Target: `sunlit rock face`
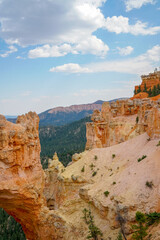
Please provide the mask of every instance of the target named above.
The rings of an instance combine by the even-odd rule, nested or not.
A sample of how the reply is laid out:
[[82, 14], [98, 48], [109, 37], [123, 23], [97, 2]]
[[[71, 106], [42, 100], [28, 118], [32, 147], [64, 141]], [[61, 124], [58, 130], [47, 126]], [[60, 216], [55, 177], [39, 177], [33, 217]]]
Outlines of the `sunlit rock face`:
[[[107, 103], [104, 104], [101, 112], [97, 111], [93, 114], [92, 118], [99, 135], [95, 135], [94, 128], [92, 128], [94, 140], [91, 141], [91, 147], [99, 145], [100, 147], [78, 154], [73, 155], [72, 162], [65, 168], [60, 161], [56, 153], [49, 161], [48, 169], [43, 171], [40, 162], [40, 146], [38, 132], [38, 126], [39, 120], [36, 113], [29, 113], [18, 118], [16, 124], [10, 123], [2, 116], [0, 116], [0, 205], [21, 224], [28, 240], [87, 240], [88, 228], [84, 220], [83, 210], [90, 208], [96, 225], [103, 233], [103, 239], [116, 239], [121, 226], [117, 220], [117, 216], [121, 216], [125, 221], [124, 229], [128, 240], [131, 239], [132, 232], [131, 226], [135, 221], [135, 214], [137, 210], [146, 213], [157, 211], [160, 212], [160, 193], [159, 189], [160, 179], [159, 171], [160, 167], [160, 148], [158, 145], [160, 138], [160, 124], [159, 102], [153, 103], [147, 100], [141, 101], [137, 100], [135, 101], [123, 101], [114, 103], [111, 106]], [[152, 235], [152, 240], [159, 240], [160, 233], [160, 229], [155, 226], [148, 230]], [[136, 161], [144, 155], [147, 155], [141, 162]], [[147, 180], [152, 186], [151, 188], [146, 186]], [[108, 197], [104, 194], [107, 190], [109, 192]], [[138, 113], [138, 123], [135, 122]], [[122, 138], [122, 143], [116, 144]], [[103, 144], [108, 147], [102, 149]]]
[[[47, 221], [48, 208], [46, 206], [46, 201], [43, 195], [44, 183], [44, 173], [40, 161], [40, 146], [38, 129], [39, 123], [39, 118], [37, 114], [32, 112], [18, 117], [17, 124], [9, 123], [1, 114], [0, 119], [0, 205], [21, 224], [28, 239], [52, 239], [54, 231], [54, 223], [51, 230], [48, 230]], [[56, 216], [51, 219], [51, 221], [56, 220]]]
[[92, 122], [87, 124], [86, 136], [87, 138], [86, 149], [99, 148], [111, 146], [128, 140], [145, 132], [147, 132], [150, 137], [154, 138], [159, 137], [160, 133], [160, 101], [153, 101], [149, 99], [145, 98], [146, 99], [123, 100], [111, 103], [111, 104], [107, 103], [103, 103], [101, 112], [97, 110], [93, 112], [92, 118]]
[[135, 86], [135, 91], [136, 93], [139, 88], [140, 87], [141, 91], [152, 89], [153, 87], [158, 85], [159, 83], [160, 85], [160, 71], [156, 71], [158, 70], [155, 71], [152, 73], [147, 74], [149, 75], [142, 75], [141, 77], [142, 83], [139, 85], [141, 86]]

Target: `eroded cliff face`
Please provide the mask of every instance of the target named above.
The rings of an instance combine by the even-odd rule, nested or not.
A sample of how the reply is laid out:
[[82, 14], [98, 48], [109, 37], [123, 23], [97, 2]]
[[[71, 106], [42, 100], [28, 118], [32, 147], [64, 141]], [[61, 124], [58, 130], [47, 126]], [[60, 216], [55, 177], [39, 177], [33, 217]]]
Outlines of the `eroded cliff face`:
[[160, 101], [153, 101], [147, 98], [145, 99], [123, 100], [111, 103], [111, 104], [107, 103], [103, 103], [101, 112], [97, 110], [93, 112], [92, 118], [92, 122], [87, 124], [87, 130], [86, 136], [87, 138], [86, 149], [99, 148], [111, 146], [128, 140], [145, 132], [147, 132], [150, 137], [154, 138], [160, 136]]
[[[45, 182], [45, 176], [40, 161], [40, 146], [38, 129], [39, 123], [39, 119], [37, 114], [31, 112], [17, 118], [17, 124], [9, 123], [1, 114], [0, 119], [0, 205], [21, 224], [28, 239], [52, 239], [55, 231], [54, 223], [57, 219], [56, 215], [51, 217], [50, 224], [48, 214], [50, 214], [46, 204], [46, 201], [43, 195], [43, 191]], [[58, 215], [58, 222], [61, 222], [61, 220]], [[52, 227], [48, 226], [53, 223]], [[56, 240], [56, 233], [55, 238]]]
[[[120, 227], [117, 217], [122, 216], [126, 222], [124, 227], [127, 239], [131, 239], [131, 225], [134, 221], [136, 211], [149, 212], [160, 211], [160, 174], [159, 176], [160, 163], [159, 159], [160, 153], [160, 147], [157, 145], [160, 139], [159, 112], [159, 105], [134, 105], [130, 102], [130, 111], [123, 102], [118, 109], [114, 104], [114, 112], [107, 103], [103, 106], [101, 114], [98, 112], [93, 115], [97, 125], [104, 119], [102, 126], [98, 131], [103, 131], [107, 135], [110, 142], [114, 143], [114, 138], [110, 138], [104, 126], [105, 123], [108, 131], [111, 126], [113, 133], [116, 126], [120, 126], [124, 129], [116, 133], [119, 140], [121, 133], [125, 141], [126, 132], [134, 131], [135, 120], [138, 113], [139, 118], [139, 122], [136, 126], [137, 136], [127, 141], [105, 148], [97, 148], [74, 155], [71, 163], [65, 168], [60, 162], [56, 154], [49, 162], [49, 167], [43, 172], [40, 162], [40, 147], [38, 133], [38, 116], [34, 113], [30, 113], [18, 118], [17, 124], [10, 123], [2, 116], [0, 116], [0, 205], [21, 224], [28, 240], [49, 240], [53, 239], [76, 240], [86, 240], [88, 232], [88, 228], [84, 221], [82, 212], [84, 208], [90, 208], [96, 224], [102, 231], [104, 240], [112, 239], [116, 240]], [[160, 240], [160, 229], [156, 227], [152, 231], [152, 240]], [[146, 181], [153, 182], [152, 189], [146, 186]], [[144, 155], [147, 157], [140, 162], [136, 161]], [[111, 119], [120, 119], [120, 125]], [[109, 192], [108, 197], [103, 193], [107, 191]], [[113, 123], [108, 126], [108, 122]], [[148, 132], [143, 133], [146, 129]]]

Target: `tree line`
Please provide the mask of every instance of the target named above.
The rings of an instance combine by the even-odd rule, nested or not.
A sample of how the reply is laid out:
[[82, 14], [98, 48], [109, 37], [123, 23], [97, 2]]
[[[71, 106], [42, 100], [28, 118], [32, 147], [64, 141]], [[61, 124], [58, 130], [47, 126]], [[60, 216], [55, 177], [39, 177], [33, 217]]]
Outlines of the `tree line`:
[[144, 85], [144, 87], [143, 91], [142, 90], [140, 85], [137, 90], [138, 91], [134, 90], [134, 93], [135, 95], [141, 92], [143, 92], [149, 93], [148, 94], [149, 97], [153, 97], [159, 95], [160, 93], [160, 84], [156, 85], [154, 85], [152, 89], [150, 87], [149, 91], [146, 86], [146, 82]]

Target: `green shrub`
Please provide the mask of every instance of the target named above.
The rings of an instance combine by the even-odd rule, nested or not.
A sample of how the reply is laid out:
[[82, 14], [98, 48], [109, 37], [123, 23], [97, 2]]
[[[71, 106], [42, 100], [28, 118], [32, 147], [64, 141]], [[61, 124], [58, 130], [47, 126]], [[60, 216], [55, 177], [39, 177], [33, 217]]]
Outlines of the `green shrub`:
[[92, 177], [94, 177], [97, 173], [95, 170], [92, 174]]
[[153, 183], [151, 180], [150, 182], [148, 181], [147, 180], [146, 185], [147, 187], [152, 188], [154, 184]]
[[[155, 212], [147, 214], [144, 214], [140, 212], [137, 212], [136, 215], [136, 219], [137, 223], [136, 225], [132, 225], [132, 229], [135, 230], [132, 236], [133, 239], [137, 240], [141, 240], [146, 239], [146, 238], [144, 238], [148, 235], [147, 232], [148, 227], [156, 223], [158, 224], [160, 221], [160, 213]], [[148, 240], [151, 239], [152, 235], [153, 234], [149, 234], [148, 239], [147, 237]]]
[[117, 183], [115, 181], [111, 184], [115, 185]]
[[84, 172], [85, 171], [85, 167], [83, 166], [81, 170], [81, 172]]
[[104, 194], [107, 198], [109, 194], [109, 191], [105, 191]]
[[90, 165], [91, 170], [93, 170], [93, 169], [95, 166], [92, 162]]
[[94, 157], [94, 160], [97, 160], [98, 158], [96, 154]]
[[144, 155], [142, 157], [137, 160], [139, 162], [146, 158], [148, 156]]
[[160, 221], [160, 213], [154, 212], [152, 213], [146, 214], [146, 221], [148, 226], [153, 225], [155, 223], [159, 223]]
[[157, 145], [155, 146], [160, 146], [160, 140]]
[[115, 154], [112, 154], [112, 159], [113, 159], [117, 156]]
[[137, 125], [139, 121], [139, 117], [137, 115], [136, 119], [136, 123]]

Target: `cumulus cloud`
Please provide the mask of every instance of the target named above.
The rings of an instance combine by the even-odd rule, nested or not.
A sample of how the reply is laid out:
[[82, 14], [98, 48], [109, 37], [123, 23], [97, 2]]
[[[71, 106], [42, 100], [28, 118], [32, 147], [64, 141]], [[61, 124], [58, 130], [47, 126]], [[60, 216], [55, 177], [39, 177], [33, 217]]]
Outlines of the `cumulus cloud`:
[[65, 64], [60, 66], [54, 67], [49, 70], [51, 72], [56, 72], [71, 73], [87, 73], [92, 71], [90, 70], [89, 69], [85, 67], [81, 67], [79, 64], [69, 63], [70, 64]]
[[71, 0], [66, 2], [66, 0], [56, 1], [58, 0], [45, 0], [41, 1], [37, 0], [28, 0], [30, 1], [22, 0], [2, 0], [0, 4], [0, 37], [6, 40], [6, 42], [14, 44], [15, 43], [24, 46], [28, 45], [47, 44], [54, 44], [67, 42], [72, 43], [79, 41], [88, 37], [95, 31], [103, 26], [104, 17], [99, 8], [106, 0], [100, 0], [96, 1], [92, 0]]
[[150, 49], [145, 53], [136, 57], [132, 58], [128, 58], [124, 60], [108, 61], [100, 62], [87, 65], [83, 67], [77, 64], [69, 63], [71, 64], [65, 64], [61, 66], [60, 66], [55, 67], [49, 70], [52, 72], [57, 72], [78, 73], [88, 73], [109, 72], [117, 72], [121, 73], [140, 74], [148, 73], [149, 71], [153, 71], [153, 68], [159, 64], [160, 58], [160, 45], [157, 45]]
[[126, 10], [127, 11], [129, 11], [135, 8], [138, 9], [142, 7], [142, 6], [151, 3], [149, 4], [154, 4], [154, 0], [125, 0]]
[[85, 66], [93, 72], [117, 72], [135, 74], [142, 74], [150, 72], [148, 71], [153, 71], [153, 68], [159, 64], [160, 58], [160, 45], [157, 45], [150, 49], [145, 53], [136, 57], [123, 60], [111, 61], [106, 61], [104, 62], [91, 64], [87, 66]]
[[18, 51], [18, 49], [14, 46], [10, 45], [12, 46], [7, 47], [9, 48], [9, 50], [2, 54], [0, 54], [0, 57], [4, 57], [3, 58], [7, 57], [11, 54]]
[[107, 17], [106, 21], [105, 22], [105, 28], [110, 32], [115, 32], [116, 34], [125, 33], [130, 33], [134, 35], [154, 35], [160, 32], [160, 26], [152, 27], [148, 27], [148, 24], [146, 23], [140, 22], [142, 21], [137, 21], [134, 25], [130, 25], [129, 22], [129, 18], [121, 16], [115, 16], [111, 17]]
[[133, 47], [129, 46], [128, 46], [124, 48], [117, 47], [118, 50], [120, 55], [125, 56], [130, 55], [133, 51], [134, 50]]
[[109, 49], [109, 47], [105, 44], [104, 44], [102, 40], [99, 39], [95, 36], [91, 36], [86, 39], [83, 40], [77, 44], [64, 44], [57, 46], [59, 45], [53, 45], [51, 46], [47, 44], [40, 47], [38, 47], [29, 51], [29, 55], [28, 53], [29, 58], [51, 57], [58, 57], [67, 55], [69, 53], [76, 54], [80, 54], [78, 53], [84, 54], [89, 53], [95, 55], [102, 56], [102, 57], [106, 55]]
[[72, 49], [71, 45], [67, 44], [63, 44], [59, 46], [53, 45], [54, 46], [50, 46], [49, 44], [45, 44], [47, 45], [44, 45], [40, 47], [38, 47], [29, 51], [29, 55], [28, 53], [29, 58], [33, 58], [48, 57], [57, 57], [64, 56], [69, 53], [72, 52], [73, 52]]

